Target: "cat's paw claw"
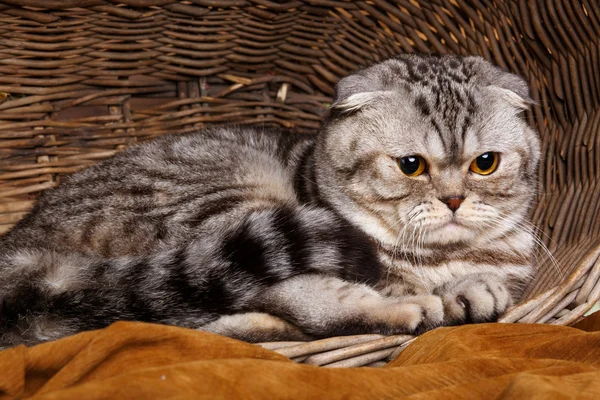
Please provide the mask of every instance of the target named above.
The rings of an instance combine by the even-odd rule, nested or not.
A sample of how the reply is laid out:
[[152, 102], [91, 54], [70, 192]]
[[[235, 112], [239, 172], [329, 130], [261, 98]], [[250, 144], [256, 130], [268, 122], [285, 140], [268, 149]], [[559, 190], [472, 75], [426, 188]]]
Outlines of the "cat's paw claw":
[[[457, 295], [454, 301], [458, 304], [459, 307], [463, 309], [466, 315], [470, 314], [469, 313], [470, 307], [470, 303], [466, 296], [462, 295]], [[450, 299], [445, 299], [448, 300]]]
[[407, 308], [411, 309], [411, 314], [407, 321], [406, 326], [409, 333], [421, 333], [441, 325], [444, 319], [444, 306], [441, 297], [434, 295], [423, 295], [421, 296], [413, 296], [402, 299], [402, 304]]
[[445, 290], [442, 296], [444, 304], [445, 316], [446, 324], [488, 322], [495, 321], [512, 303], [510, 294], [502, 281], [494, 276], [485, 276], [468, 277]]

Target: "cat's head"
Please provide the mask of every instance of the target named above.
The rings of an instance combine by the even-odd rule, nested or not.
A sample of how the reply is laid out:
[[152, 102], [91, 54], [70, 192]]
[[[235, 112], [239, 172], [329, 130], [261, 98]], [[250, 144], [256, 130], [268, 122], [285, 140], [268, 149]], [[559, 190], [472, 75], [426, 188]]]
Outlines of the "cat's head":
[[523, 79], [493, 66], [480, 57], [404, 55], [377, 64], [342, 79], [336, 87], [336, 97], [319, 139], [317, 177], [321, 194], [348, 218], [382, 243], [399, 245], [418, 236], [423, 247], [458, 246], [499, 237], [523, 222], [536, 190], [537, 166], [540, 155], [540, 142], [537, 134], [527, 123], [524, 112], [531, 103], [528, 87]]

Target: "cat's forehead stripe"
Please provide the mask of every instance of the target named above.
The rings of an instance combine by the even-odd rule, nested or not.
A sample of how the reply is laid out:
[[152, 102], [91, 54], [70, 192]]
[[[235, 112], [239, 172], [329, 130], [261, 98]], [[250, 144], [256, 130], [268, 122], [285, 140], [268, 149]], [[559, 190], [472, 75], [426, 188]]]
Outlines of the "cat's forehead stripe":
[[[431, 128], [425, 131], [425, 142], [429, 150], [433, 152], [438, 158], [442, 158], [449, 163], [455, 163], [460, 162], [469, 131], [472, 127], [473, 118], [469, 111], [464, 110], [458, 110], [453, 114], [447, 112], [440, 115], [436, 113], [427, 116], [427, 121]], [[435, 144], [436, 143], [441, 143], [441, 148]]]
[[421, 59], [414, 61], [410, 58], [390, 60], [390, 68], [384, 76], [389, 83], [395, 79], [395, 84], [400, 86], [414, 96], [414, 107], [430, 124], [434, 133], [438, 136], [443, 148], [435, 151], [437, 140], [430, 137], [430, 132], [426, 133], [425, 141], [432, 146], [437, 156], [448, 163], [455, 163], [460, 161], [461, 151], [465, 142], [468, 131], [472, 124], [472, 116], [476, 111], [477, 107], [469, 82], [472, 74], [466, 64], [454, 59], [444, 62], [439, 59], [433, 58], [425, 61]]

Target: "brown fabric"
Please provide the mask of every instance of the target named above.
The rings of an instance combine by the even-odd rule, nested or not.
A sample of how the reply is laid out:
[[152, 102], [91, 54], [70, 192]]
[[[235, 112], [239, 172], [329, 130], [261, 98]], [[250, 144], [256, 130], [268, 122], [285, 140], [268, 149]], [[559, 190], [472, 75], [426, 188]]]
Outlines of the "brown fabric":
[[[214, 335], [175, 327], [123, 322], [98, 331], [88, 332], [54, 342], [27, 348], [22, 346], [0, 352], [0, 399], [32, 397], [36, 399], [157, 398], [286, 398], [297, 399], [400, 398], [407, 396], [414, 398], [560, 398], [576, 396], [583, 398], [600, 398], [600, 332], [586, 332], [573, 328], [547, 325], [487, 324], [438, 329], [422, 336], [412, 344], [395, 360], [384, 368], [329, 369], [295, 364], [284, 357], [256, 346]], [[600, 327], [600, 314], [595, 316], [590, 331]]]
[[580, 329], [585, 331], [590, 332], [600, 331], [600, 311], [599, 311], [585, 318], [581, 321], [572, 326], [575, 328]]

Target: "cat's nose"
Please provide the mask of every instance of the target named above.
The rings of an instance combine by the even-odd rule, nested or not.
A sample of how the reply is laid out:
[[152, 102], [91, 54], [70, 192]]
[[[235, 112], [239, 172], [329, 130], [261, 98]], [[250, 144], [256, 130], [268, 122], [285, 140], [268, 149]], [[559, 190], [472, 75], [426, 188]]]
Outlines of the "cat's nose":
[[448, 208], [454, 212], [458, 209], [464, 200], [465, 198], [462, 196], [453, 196], [455, 197], [450, 197], [439, 199], [443, 202], [448, 206]]

